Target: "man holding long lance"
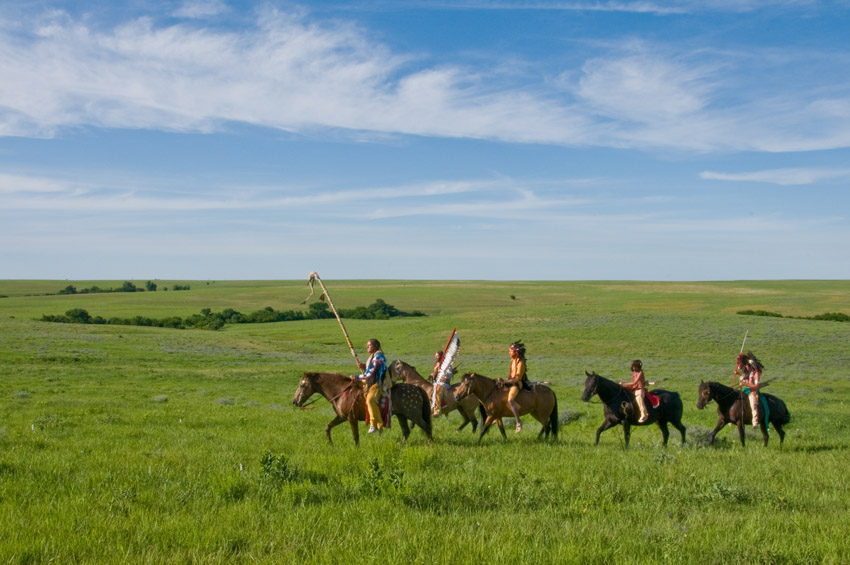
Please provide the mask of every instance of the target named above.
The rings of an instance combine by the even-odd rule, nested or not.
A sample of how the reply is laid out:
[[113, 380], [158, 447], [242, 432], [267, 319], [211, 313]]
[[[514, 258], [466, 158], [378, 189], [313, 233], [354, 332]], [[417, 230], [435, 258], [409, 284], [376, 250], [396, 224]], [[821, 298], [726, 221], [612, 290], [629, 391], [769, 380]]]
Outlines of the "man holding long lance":
[[758, 410], [759, 398], [760, 378], [764, 368], [761, 362], [755, 357], [751, 351], [744, 352], [744, 345], [748, 335], [747, 331], [739, 354], [736, 359], [736, 368], [732, 377], [739, 377], [738, 385], [741, 391], [742, 408], [743, 410], [743, 394], [747, 395], [751, 409], [752, 417], [752, 424], [754, 428], [759, 428], [759, 414]]
[[451, 334], [449, 339], [446, 344], [444, 350], [435, 352], [435, 362], [434, 369], [431, 376], [433, 382], [431, 403], [432, 407], [432, 413], [435, 417], [439, 417], [446, 392], [449, 389], [454, 370], [453, 361], [459, 350], [460, 342], [456, 329], [454, 329]]
[[381, 432], [385, 426], [382, 411], [387, 415], [386, 427], [390, 427], [391, 401], [389, 390], [392, 385], [391, 380], [384, 378], [387, 370], [387, 363], [379, 341], [373, 338], [367, 342], [366, 347], [370, 355], [365, 364], [360, 361], [342, 321], [322, 281], [316, 271], [309, 274], [308, 284], [311, 291], [309, 296], [302, 304], [307, 302], [313, 294], [313, 281], [318, 281], [324, 293], [319, 297], [322, 302], [326, 299], [340, 326], [355, 362], [361, 374], [351, 376], [352, 381], [359, 381], [363, 383], [370, 427], [367, 433]]

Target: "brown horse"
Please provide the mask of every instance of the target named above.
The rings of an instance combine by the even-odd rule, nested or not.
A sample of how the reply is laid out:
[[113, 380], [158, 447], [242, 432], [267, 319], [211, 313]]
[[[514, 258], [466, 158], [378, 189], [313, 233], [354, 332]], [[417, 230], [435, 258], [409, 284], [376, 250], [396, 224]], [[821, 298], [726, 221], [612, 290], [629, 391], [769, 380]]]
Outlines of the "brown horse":
[[[479, 408], [482, 414], [482, 422], [486, 418], [486, 414], [477, 399], [473, 396], [469, 396], [461, 400], [457, 400], [453, 393], [459, 385], [455, 384], [451, 386], [444, 398], [446, 404], [441, 411], [445, 415], [455, 410], [464, 418], [463, 422], [455, 431], [460, 431], [471, 422], [473, 432], [477, 430], [478, 422], [475, 412], [475, 407]], [[393, 381], [401, 380], [405, 383], [415, 385], [422, 389], [430, 400], [434, 385], [419, 374], [414, 367], [400, 360], [397, 360], [389, 364], [388, 368]]]
[[[508, 389], [499, 385], [498, 381], [475, 373], [468, 373], [463, 376], [454, 394], [459, 401], [473, 394], [482, 405], [487, 415], [478, 439], [479, 443], [493, 422], [497, 424], [504, 439], [507, 439], [502, 420], [503, 417], [512, 417], [513, 413], [507, 401]], [[533, 385], [531, 391], [521, 390], [515, 400], [520, 415], [531, 414], [543, 426], [537, 437], [545, 436], [548, 440], [550, 432], [556, 440], [559, 427], [557, 401], [554, 391], [545, 384], [539, 383]]]
[[[305, 372], [292, 401], [295, 406], [302, 407], [307, 399], [315, 393], [325, 397], [333, 406], [337, 416], [326, 427], [326, 436], [331, 444], [331, 429], [347, 420], [350, 424], [355, 444], [359, 446], [359, 421], [365, 421], [367, 412], [364, 393], [360, 383], [352, 382], [350, 377], [336, 373], [321, 373]], [[405, 442], [410, 434], [408, 419], [423, 430], [430, 441], [433, 441], [431, 416], [429, 399], [419, 387], [402, 383], [392, 387], [390, 392], [391, 396], [392, 414], [396, 415], [403, 432]]]

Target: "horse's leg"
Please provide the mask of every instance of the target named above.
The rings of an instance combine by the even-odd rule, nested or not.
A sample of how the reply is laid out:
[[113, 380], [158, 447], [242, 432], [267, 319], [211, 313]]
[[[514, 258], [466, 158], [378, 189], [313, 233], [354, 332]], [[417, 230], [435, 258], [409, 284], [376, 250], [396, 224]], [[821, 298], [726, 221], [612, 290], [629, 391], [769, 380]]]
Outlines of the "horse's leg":
[[537, 436], [538, 441], [545, 434], [548, 439], [549, 432], [549, 423], [548, 418], [544, 418], [540, 416], [539, 410], [539, 406], [535, 406], [534, 411], [530, 412], [531, 416], [541, 424], [541, 429]]
[[507, 438], [503, 422], [501, 418], [498, 418], [495, 420], [498, 427], [504, 440], [507, 441]]
[[601, 433], [606, 430], [616, 425], [616, 422], [606, 419], [603, 423], [597, 430], [596, 434], [595, 445], [598, 445], [600, 438]]
[[623, 419], [622, 422], [624, 434], [625, 448], [628, 448], [630, 438], [631, 430], [631, 425], [628, 419]]
[[[359, 426], [358, 421], [355, 417], [351, 416], [348, 419], [351, 427], [354, 440], [356, 446], [359, 446]], [[328, 437], [330, 437], [330, 433], [328, 429]]]
[[776, 431], [780, 438], [780, 447], [784, 441], [785, 436], [785, 432], [782, 428], [782, 424], [777, 422], [772, 422]]
[[658, 420], [657, 423], [662, 433], [663, 443], [663, 447], [667, 447], [669, 436], [669, 432], [666, 420]]
[[332, 445], [331, 433], [331, 429], [337, 425], [347, 420], [340, 416], [336, 416], [326, 427], [326, 434], [328, 442]]
[[716, 436], [719, 431], [724, 427], [725, 427], [728, 422], [726, 418], [721, 415], [716, 426], [709, 435], [709, 445], [713, 445]]
[[680, 420], [671, 422], [674, 427], [680, 432], [682, 444], [686, 444], [686, 427], [682, 424]]
[[483, 424], [481, 431], [479, 435], [478, 442], [480, 444], [483, 437], [493, 423], [494, 419], [493, 417], [488, 415]]
[[759, 425], [763, 438], [763, 446], [767, 448], [769, 436], [767, 429], [767, 423], [764, 418], [763, 413], [759, 423]]
[[403, 437], [403, 441], [406, 442], [410, 434], [410, 429], [407, 418], [401, 414], [396, 414], [397, 419], [402, 429]]
[[[457, 409], [459, 413], [462, 416], [463, 420], [462, 424], [456, 429], [456, 433], [457, 432], [461, 431], [464, 427], [470, 423], [470, 419], [465, 409], [462, 405], [458, 404]], [[475, 426], [473, 426], [473, 433], [475, 430]]]

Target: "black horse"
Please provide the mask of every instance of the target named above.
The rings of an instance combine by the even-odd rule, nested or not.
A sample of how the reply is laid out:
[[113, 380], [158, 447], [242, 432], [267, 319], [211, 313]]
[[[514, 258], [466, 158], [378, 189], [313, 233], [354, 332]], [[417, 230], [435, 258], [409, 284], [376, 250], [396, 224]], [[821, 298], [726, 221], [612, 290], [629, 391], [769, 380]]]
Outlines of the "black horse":
[[638, 422], [640, 415], [635, 402], [633, 392], [615, 382], [593, 373], [586, 373], [587, 377], [582, 400], [587, 403], [593, 395], [598, 395], [603, 404], [605, 420], [596, 433], [596, 444], [597, 446], [602, 432], [618, 424], [623, 424], [625, 446], [628, 447], [632, 425], [646, 425], [657, 423], [662, 432], [663, 444], [666, 447], [669, 438], [668, 423], [680, 431], [682, 444], [686, 443], [686, 428], [681, 422], [683, 410], [683, 405], [678, 393], [658, 389], [651, 391], [660, 401], [657, 408], [653, 408], [651, 404], [647, 398], [648, 420], [642, 424]]
[[[717, 382], [701, 382], [698, 391], [697, 408], [701, 410], [712, 400], [716, 401], [719, 418], [717, 425], [710, 434], [709, 444], [713, 444], [716, 434], [728, 423], [737, 425], [741, 444], [745, 445], [744, 426], [752, 421], [752, 413], [749, 401], [740, 391]], [[761, 393], [762, 397], [766, 400], [769, 410], [769, 418], [764, 418], [764, 407], [760, 401], [758, 406], [759, 416], [759, 425], [763, 438], [763, 445], [767, 447], [769, 438], [767, 426], [767, 420], [772, 424], [779, 435], [780, 445], [784, 442], [785, 432], [782, 426], [790, 422], [791, 416], [785, 404], [781, 399], [769, 394]]]

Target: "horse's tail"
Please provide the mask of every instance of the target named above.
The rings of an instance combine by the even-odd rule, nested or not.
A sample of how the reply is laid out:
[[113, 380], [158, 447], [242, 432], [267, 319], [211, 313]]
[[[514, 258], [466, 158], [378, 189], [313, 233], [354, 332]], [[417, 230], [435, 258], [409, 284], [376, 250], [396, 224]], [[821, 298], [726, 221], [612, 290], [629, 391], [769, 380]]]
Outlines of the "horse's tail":
[[783, 425], [788, 424], [791, 420], [791, 416], [784, 402], [780, 399], [776, 398], [777, 403], [782, 409], [781, 421], [779, 422]]
[[422, 400], [421, 405], [421, 415], [426, 426], [424, 430], [430, 439], [432, 436], [432, 416], [430, 400], [427, 393], [421, 387], [415, 387], [415, 389], [419, 391]]
[[554, 401], [553, 408], [549, 416], [549, 422], [550, 430], [553, 434], [553, 438], [557, 438], [559, 422], [559, 413], [558, 409], [557, 398], [553, 390], [553, 397]]

